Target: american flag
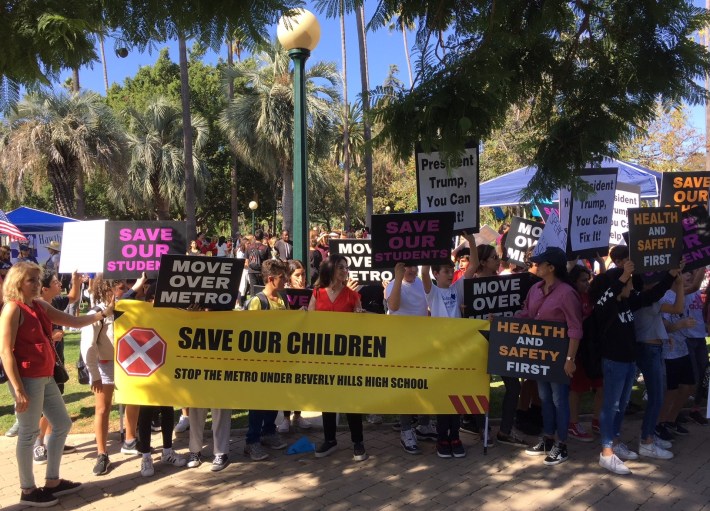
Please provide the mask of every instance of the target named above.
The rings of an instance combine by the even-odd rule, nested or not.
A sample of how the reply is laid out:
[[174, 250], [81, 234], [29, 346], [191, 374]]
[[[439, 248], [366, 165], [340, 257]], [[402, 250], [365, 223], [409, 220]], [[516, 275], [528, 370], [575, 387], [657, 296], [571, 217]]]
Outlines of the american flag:
[[0, 234], [4, 234], [8, 236], [11, 240], [28, 242], [28, 240], [14, 224], [13, 225], [4, 212], [0, 209]]

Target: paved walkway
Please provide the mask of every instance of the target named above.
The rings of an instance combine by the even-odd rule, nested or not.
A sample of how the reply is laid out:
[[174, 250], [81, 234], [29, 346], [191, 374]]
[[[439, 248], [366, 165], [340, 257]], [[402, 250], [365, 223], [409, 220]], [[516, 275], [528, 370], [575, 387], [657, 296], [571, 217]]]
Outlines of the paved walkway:
[[[338, 435], [340, 450], [326, 459], [315, 459], [312, 453], [290, 456], [281, 451], [265, 461], [254, 463], [242, 455], [244, 431], [234, 431], [232, 437], [232, 464], [221, 472], [211, 473], [209, 462], [196, 469], [179, 469], [155, 463], [155, 477], [143, 478], [139, 472], [139, 458], [120, 455], [117, 437], [109, 444], [112, 468], [108, 475], [96, 478], [91, 472], [95, 459], [94, 435], [71, 435], [68, 442], [78, 446], [78, 451], [63, 458], [62, 475], [69, 479], [83, 481], [84, 487], [79, 493], [61, 498], [60, 505], [51, 509], [119, 511], [148, 510], [193, 511], [207, 509], [320, 510], [475, 509], [485, 511], [552, 509], [575, 510], [710, 510], [710, 427], [690, 425], [691, 435], [677, 440], [674, 445], [675, 459], [668, 461], [645, 460], [628, 463], [634, 475], [622, 477], [613, 475], [597, 466], [598, 444], [569, 441], [569, 462], [556, 467], [544, 467], [541, 457], [530, 457], [513, 447], [498, 445], [483, 455], [481, 445], [465, 434], [461, 437], [468, 448], [468, 457], [461, 459], [440, 459], [435, 454], [433, 443], [424, 443], [422, 456], [408, 455], [399, 445], [399, 435], [388, 425], [365, 425], [365, 441], [370, 458], [362, 463], [353, 462], [349, 433], [342, 429]], [[1, 437], [0, 442], [0, 508], [10, 510], [20, 509], [17, 471], [14, 459], [15, 439]], [[627, 418], [624, 438], [632, 439], [640, 427], [640, 417]], [[187, 438], [182, 436], [174, 443], [179, 452], [187, 451]], [[322, 432], [316, 429], [308, 434], [313, 441], [320, 441]], [[34, 467], [38, 482], [42, 483], [43, 467]], [[300, 433], [286, 437], [291, 443], [300, 438]], [[157, 433], [152, 442], [161, 442]]]

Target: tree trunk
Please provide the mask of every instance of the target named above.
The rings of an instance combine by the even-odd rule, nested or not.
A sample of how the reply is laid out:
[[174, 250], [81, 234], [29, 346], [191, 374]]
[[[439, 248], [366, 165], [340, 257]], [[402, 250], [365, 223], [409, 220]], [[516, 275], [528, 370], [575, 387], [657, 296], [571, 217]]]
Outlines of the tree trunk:
[[[71, 165], [75, 171], [76, 178], [75, 185], [75, 201], [76, 199], [75, 212], [76, 216], [81, 220], [85, 219], [85, 191], [84, 170], [78, 161], [73, 161]], [[72, 91], [75, 95], [80, 93], [80, 83], [79, 68], [75, 66], [72, 70]]]
[[347, 79], [346, 37], [345, 28], [345, 17], [344, 10], [341, 10], [340, 18], [341, 40], [342, 68], [343, 90], [343, 158], [344, 182], [345, 218], [345, 229], [350, 230], [351, 226], [350, 203], [350, 165], [349, 142], [349, 114]]
[[[230, 226], [231, 230], [230, 235], [233, 235], [239, 232], [239, 213], [238, 190], [238, 160], [235, 154], [231, 158], [230, 179], [230, 207], [231, 217]], [[233, 56], [233, 43], [230, 38], [227, 42], [227, 62], [230, 69], [232, 68], [234, 63]], [[228, 102], [232, 101], [234, 97], [234, 82], [230, 80], [228, 87]]]
[[410, 90], [413, 85], [413, 76], [410, 56], [409, 51], [407, 35], [406, 31], [406, 27], [404, 23], [401, 23], [401, 28], [403, 37], [403, 41], [405, 53], [406, 61], [408, 71]]
[[371, 131], [369, 115], [369, 84], [367, 51], [364, 18], [364, 6], [361, 6], [356, 9], [356, 17], [360, 58], [360, 67], [362, 94], [363, 112], [363, 140], [365, 145], [363, 163], [364, 163], [366, 183], [366, 217], [365, 221], [367, 226], [371, 228], [371, 219], [373, 212], [373, 169], [372, 154], [369, 143], [371, 138]]
[[103, 35], [99, 32], [99, 37], [100, 51], [103, 71], [103, 75], [105, 88], [106, 93], [108, 94], [109, 86], [105, 53], [104, 39]]
[[191, 123], [190, 100], [186, 46], [186, 41], [184, 33], [179, 33], [178, 37], [179, 47], [179, 55], [183, 132], [183, 140], [185, 183], [185, 208], [187, 227], [187, 233], [188, 239], [195, 239], [197, 231], [196, 222], [196, 199], [195, 180], [193, 160], [193, 136]]
[[48, 168], [48, 179], [52, 188], [55, 208], [57, 214], [69, 217], [74, 217], [74, 192], [73, 179], [71, 173], [67, 167], [50, 164]]

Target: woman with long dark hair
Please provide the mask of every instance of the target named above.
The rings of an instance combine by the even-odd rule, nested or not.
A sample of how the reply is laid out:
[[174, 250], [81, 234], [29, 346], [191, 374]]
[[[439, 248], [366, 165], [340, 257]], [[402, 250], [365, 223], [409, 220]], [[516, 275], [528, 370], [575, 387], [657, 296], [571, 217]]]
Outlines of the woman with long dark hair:
[[[308, 307], [308, 311], [355, 312], [362, 312], [360, 297], [358, 293], [348, 287], [349, 269], [347, 260], [343, 255], [335, 254], [329, 256], [321, 265], [319, 272], [319, 279], [316, 285]], [[315, 457], [324, 457], [329, 455], [337, 449], [337, 442], [335, 438], [337, 428], [335, 412], [323, 412], [322, 416], [325, 440], [322, 445], [318, 447], [315, 453]], [[364, 461], [368, 458], [363, 441], [363, 431], [362, 414], [348, 413], [347, 418], [353, 444], [353, 457], [355, 461]]]

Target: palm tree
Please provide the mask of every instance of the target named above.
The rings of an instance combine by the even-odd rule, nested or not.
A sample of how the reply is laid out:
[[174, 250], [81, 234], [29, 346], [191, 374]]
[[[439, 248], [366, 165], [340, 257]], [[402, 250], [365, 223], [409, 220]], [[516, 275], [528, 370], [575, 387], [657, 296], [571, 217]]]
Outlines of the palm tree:
[[[129, 127], [128, 142], [130, 153], [130, 161], [125, 190], [131, 201], [141, 206], [152, 207], [155, 218], [159, 220], [171, 219], [170, 210], [171, 205], [184, 204], [185, 190], [183, 151], [183, 122], [181, 109], [164, 98], [160, 97], [150, 102], [142, 113], [130, 108], [124, 113]], [[196, 170], [197, 184], [201, 185], [207, 177], [206, 167], [200, 156], [201, 150], [207, 142], [209, 133], [207, 120], [196, 114], [192, 114], [192, 128], [194, 136], [193, 166]]]
[[[237, 64], [225, 73], [228, 82], [240, 77], [245, 84], [220, 116], [219, 124], [231, 142], [236, 153], [241, 159], [266, 176], [273, 178], [281, 178], [284, 228], [291, 231], [293, 215], [293, 170], [292, 166], [294, 105], [293, 90], [293, 77], [288, 54], [278, 42], [273, 42], [250, 59]], [[334, 64], [318, 62], [306, 70], [308, 145], [313, 160], [328, 152], [333, 130], [334, 112], [340, 97], [338, 91], [340, 80]]]
[[365, 221], [367, 226], [371, 226], [371, 219], [373, 212], [373, 170], [372, 151], [369, 144], [371, 137], [369, 86], [369, 78], [367, 48], [366, 30], [365, 23], [364, 2], [362, 2], [355, 11], [356, 17], [360, 58], [360, 69], [362, 94], [361, 98], [363, 111], [363, 135], [365, 144], [364, 149], [364, 157], [363, 162], [365, 170], [366, 217]]
[[36, 192], [48, 180], [52, 188], [56, 213], [66, 216], [75, 216], [75, 183], [85, 176], [90, 179], [98, 172], [107, 173], [114, 183], [120, 183], [125, 175], [125, 135], [112, 112], [101, 97], [93, 92], [67, 93], [40, 92], [27, 95], [15, 108], [8, 120], [8, 128], [0, 144], [0, 160], [3, 181], [13, 197], [22, 198], [24, 178], [29, 177]]

